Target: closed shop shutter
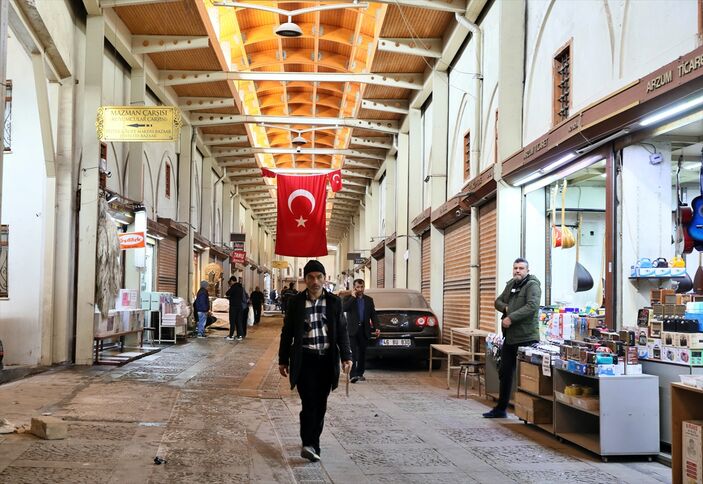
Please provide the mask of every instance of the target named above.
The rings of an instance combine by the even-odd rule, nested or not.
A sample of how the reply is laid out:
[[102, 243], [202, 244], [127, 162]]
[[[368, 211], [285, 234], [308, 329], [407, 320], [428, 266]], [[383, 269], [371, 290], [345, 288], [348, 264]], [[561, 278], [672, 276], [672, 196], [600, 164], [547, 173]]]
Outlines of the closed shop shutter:
[[[466, 217], [446, 228], [444, 234], [444, 304], [442, 334], [442, 341], [447, 344], [450, 340], [450, 333], [449, 328], [456, 327], [469, 327], [470, 297], [470, 217]], [[458, 344], [468, 345], [468, 338], [457, 337], [453, 340]]]
[[421, 273], [421, 293], [429, 304], [430, 302], [430, 289], [431, 263], [431, 246], [430, 231], [426, 231], [422, 236], [421, 247], [421, 262], [422, 266]]
[[378, 259], [377, 260], [377, 283], [376, 288], [385, 288], [384, 280], [385, 282], [385, 258], [383, 257]]
[[177, 290], [177, 238], [168, 236], [158, 242], [157, 263], [157, 291], [162, 292], [168, 292], [175, 295]]
[[392, 251], [392, 255], [393, 257], [392, 261], [393, 265], [392, 266], [393, 270], [392, 279], [392, 287], [394, 288], [398, 287], [397, 284], [397, 273], [396, 260], [395, 251]]
[[479, 274], [479, 295], [480, 299], [479, 316], [479, 329], [494, 332], [496, 327], [496, 313], [494, 307], [494, 303], [496, 296], [496, 273], [497, 269], [496, 252], [497, 241], [496, 236], [496, 203], [495, 199], [479, 207], [479, 261], [480, 265]]

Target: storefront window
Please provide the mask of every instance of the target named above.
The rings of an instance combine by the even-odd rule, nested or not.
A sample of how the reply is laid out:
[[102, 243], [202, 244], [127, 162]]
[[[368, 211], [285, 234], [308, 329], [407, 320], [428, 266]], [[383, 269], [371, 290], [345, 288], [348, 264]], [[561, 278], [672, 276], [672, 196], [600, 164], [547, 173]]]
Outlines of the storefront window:
[[530, 272], [539, 278], [542, 285], [543, 305], [557, 311], [565, 311], [594, 316], [601, 315], [604, 306], [605, 252], [605, 205], [606, 197], [605, 174], [605, 161], [601, 160], [585, 168], [565, 176], [545, 186], [526, 193], [525, 198], [526, 211], [525, 226], [525, 256], [530, 264]]
[[154, 247], [155, 247], [153, 243], [147, 243], [145, 253], [145, 265], [144, 269], [140, 274], [140, 290], [143, 292], [153, 292], [153, 278], [154, 272], [153, 268], [154, 260]]

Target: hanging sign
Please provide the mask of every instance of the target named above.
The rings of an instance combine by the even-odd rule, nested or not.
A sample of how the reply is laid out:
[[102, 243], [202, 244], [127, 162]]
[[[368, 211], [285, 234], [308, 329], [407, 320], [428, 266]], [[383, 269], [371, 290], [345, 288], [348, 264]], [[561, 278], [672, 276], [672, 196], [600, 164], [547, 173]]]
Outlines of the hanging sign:
[[122, 233], [118, 234], [119, 239], [120, 243], [120, 250], [124, 250], [141, 248], [145, 248], [145, 232], [130, 232], [128, 233]]
[[289, 266], [288, 262], [284, 260], [275, 260], [277, 261], [272, 261], [272, 267], [275, 269], [287, 269]]
[[230, 259], [231, 263], [244, 263], [246, 259], [246, 251], [240, 250], [233, 250], [230, 255]]
[[174, 141], [178, 140], [180, 128], [182, 124], [180, 112], [176, 106], [103, 106], [98, 109], [96, 125], [99, 141], [140, 142], [153, 142]]

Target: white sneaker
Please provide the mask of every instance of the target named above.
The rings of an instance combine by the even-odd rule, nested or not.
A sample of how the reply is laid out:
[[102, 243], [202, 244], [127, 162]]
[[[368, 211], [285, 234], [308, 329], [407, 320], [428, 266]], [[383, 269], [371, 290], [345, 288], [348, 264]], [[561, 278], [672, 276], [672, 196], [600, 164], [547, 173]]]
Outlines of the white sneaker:
[[320, 460], [320, 456], [316, 453], [314, 448], [311, 446], [304, 446], [301, 450], [301, 457], [305, 458], [311, 461], [312, 462], [317, 462]]
[[228, 337], [230, 336], [224, 338], [228, 341], [232, 341], [236, 338], [232, 337]]

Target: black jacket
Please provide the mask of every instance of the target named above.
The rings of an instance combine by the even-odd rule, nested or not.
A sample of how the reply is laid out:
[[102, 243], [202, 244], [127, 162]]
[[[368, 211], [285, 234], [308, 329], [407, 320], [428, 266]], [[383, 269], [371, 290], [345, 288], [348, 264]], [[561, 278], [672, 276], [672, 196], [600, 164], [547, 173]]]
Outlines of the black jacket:
[[[300, 374], [302, 361], [302, 340], [304, 336], [305, 303], [307, 296], [307, 291], [303, 291], [291, 297], [284, 319], [279, 348], [279, 364], [288, 365], [291, 390], [295, 387]], [[333, 373], [333, 389], [337, 388], [340, 371], [340, 360], [351, 361], [352, 355], [346, 325], [342, 317], [342, 306], [340, 298], [330, 293], [325, 290], [327, 328], [333, 364], [330, 369]]]
[[360, 316], [358, 313], [357, 299], [350, 296], [344, 299], [343, 309], [347, 316], [347, 328], [350, 336], [354, 336], [361, 326], [367, 339], [371, 338], [371, 333], [379, 327], [379, 321], [376, 313], [374, 301], [370, 296], [363, 295], [364, 305], [364, 314]]
[[247, 296], [241, 283], [237, 282], [230, 286], [226, 293], [226, 296], [229, 300], [230, 306], [230, 310], [241, 310], [247, 306]]
[[264, 296], [263, 292], [259, 291], [253, 291], [250, 296], [250, 298], [252, 305], [257, 306], [257, 307], [262, 305], [264, 301]]

